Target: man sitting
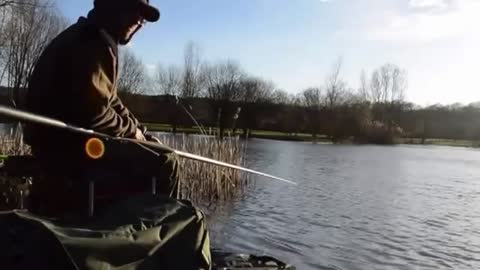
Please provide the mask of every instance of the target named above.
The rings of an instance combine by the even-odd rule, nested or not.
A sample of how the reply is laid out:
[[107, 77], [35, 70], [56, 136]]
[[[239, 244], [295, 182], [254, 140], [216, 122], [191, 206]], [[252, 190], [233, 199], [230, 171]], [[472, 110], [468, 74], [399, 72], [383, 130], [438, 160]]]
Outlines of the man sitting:
[[[146, 129], [124, 105], [117, 94], [118, 66], [118, 45], [126, 45], [146, 21], [155, 22], [161, 17], [159, 11], [145, 0], [94, 0], [94, 7], [86, 17], [80, 17], [78, 21], [60, 34], [50, 43], [41, 56], [30, 79], [26, 100], [26, 110], [42, 115], [58, 119], [67, 123], [113, 136], [143, 140], [153, 140], [153, 137], [146, 135]], [[85, 191], [78, 187], [86, 186], [77, 178], [87, 178], [94, 173], [105, 173], [105, 178], [116, 176], [128, 178], [129, 184], [120, 181], [105, 188], [103, 193], [104, 197], [122, 193], [127, 194], [142, 190], [145, 186], [145, 181], [140, 184], [140, 176], [156, 176], [158, 180], [158, 193], [177, 197], [177, 157], [172, 153], [163, 153], [159, 156], [133, 144], [107, 143], [104, 156], [94, 161], [85, 154], [85, 144], [89, 138], [65, 131], [36, 125], [27, 125], [25, 131], [25, 139], [32, 148], [33, 155], [42, 162], [46, 176], [35, 182], [32, 194], [32, 207], [51, 213], [61, 213], [85, 206]]]

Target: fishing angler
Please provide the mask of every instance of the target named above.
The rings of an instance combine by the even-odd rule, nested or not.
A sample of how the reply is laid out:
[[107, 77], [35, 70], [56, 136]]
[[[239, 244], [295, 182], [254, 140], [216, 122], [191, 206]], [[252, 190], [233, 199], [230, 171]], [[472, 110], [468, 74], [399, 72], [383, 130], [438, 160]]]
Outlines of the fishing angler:
[[[140, 141], [160, 142], [159, 140], [147, 134], [147, 130], [122, 102], [117, 93], [117, 84], [119, 73], [119, 60], [118, 47], [129, 43], [137, 32], [148, 22], [157, 22], [161, 13], [146, 0], [94, 0], [94, 7], [86, 17], [80, 17], [78, 21], [59, 34], [45, 49], [35, 67], [29, 82], [24, 107], [29, 112], [53, 118], [114, 137], [134, 139]], [[176, 197], [178, 193], [178, 166], [177, 155], [172, 152], [163, 152], [157, 155], [131, 144], [115, 144], [107, 145], [108, 150], [94, 162], [85, 154], [84, 150], [88, 136], [37, 124], [27, 124], [25, 131], [25, 140], [31, 146], [33, 155], [42, 162], [48, 176], [37, 184], [32, 191], [32, 205], [42, 204], [45, 209], [62, 211], [75, 208], [77, 205], [64, 205], [66, 195], [71, 202], [78, 202], [77, 193], [73, 183], [62, 180], [66, 175], [84, 173], [87, 167], [89, 171], [114, 172], [117, 177], [131, 178], [154, 173], [158, 180], [157, 189], [159, 194]], [[110, 197], [114, 194], [128, 194], [136, 191], [137, 185], [122, 185], [120, 180], [116, 185], [105, 192], [104, 197]]]

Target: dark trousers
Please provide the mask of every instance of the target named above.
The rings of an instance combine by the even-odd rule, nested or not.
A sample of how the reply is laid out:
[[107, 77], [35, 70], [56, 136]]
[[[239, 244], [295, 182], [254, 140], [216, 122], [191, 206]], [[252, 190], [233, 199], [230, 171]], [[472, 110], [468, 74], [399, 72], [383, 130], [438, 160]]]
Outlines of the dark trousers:
[[43, 215], [57, 216], [67, 213], [86, 213], [88, 209], [88, 191], [89, 183], [93, 182], [95, 186], [95, 204], [99, 207], [107, 206], [119, 200], [123, 200], [135, 194], [152, 192], [152, 179], [156, 178], [156, 194], [178, 198], [178, 157], [173, 153], [160, 153], [149, 150], [132, 143], [114, 142], [106, 142], [105, 147], [105, 152], [102, 158], [94, 160], [87, 158], [85, 153], [79, 151], [75, 155], [64, 153], [58, 150], [46, 152], [43, 147], [32, 147], [32, 151], [42, 165], [42, 174], [34, 180], [30, 203], [31, 210]]

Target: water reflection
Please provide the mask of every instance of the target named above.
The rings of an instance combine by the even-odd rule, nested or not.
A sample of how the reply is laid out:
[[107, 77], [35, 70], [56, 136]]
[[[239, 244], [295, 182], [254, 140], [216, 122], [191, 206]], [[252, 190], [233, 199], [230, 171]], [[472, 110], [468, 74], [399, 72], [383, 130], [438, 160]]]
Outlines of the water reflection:
[[252, 140], [249, 146], [250, 167], [298, 181], [300, 185], [296, 187], [286, 185], [265, 179], [257, 179], [257, 187], [244, 199], [236, 203], [234, 208], [212, 223], [214, 243], [238, 251], [264, 253], [279, 256], [297, 265], [299, 269], [431, 269], [451, 268], [478, 269], [480, 265], [480, 214], [478, 207], [480, 200], [480, 183], [476, 180], [480, 174], [480, 152], [475, 149], [440, 147], [426, 147], [398, 146], [394, 147], [317, 145], [301, 143]]

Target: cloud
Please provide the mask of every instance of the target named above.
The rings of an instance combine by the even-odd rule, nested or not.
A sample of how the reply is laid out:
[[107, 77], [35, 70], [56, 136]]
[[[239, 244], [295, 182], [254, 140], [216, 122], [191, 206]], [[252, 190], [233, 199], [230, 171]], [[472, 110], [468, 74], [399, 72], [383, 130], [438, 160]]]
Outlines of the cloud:
[[409, 4], [409, 8], [414, 9], [426, 9], [443, 10], [448, 9], [452, 3], [452, 1], [442, 0], [410, 0], [408, 6]]
[[370, 25], [366, 30], [366, 35], [368, 40], [389, 41], [430, 41], [448, 38], [462, 38], [474, 36], [478, 36], [476, 26], [480, 24], [480, 1], [474, 0], [410, 0], [408, 7], [413, 11], [402, 14], [398, 11], [391, 14], [384, 18], [384, 23], [377, 25]]

